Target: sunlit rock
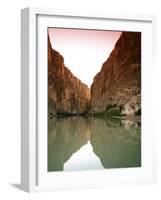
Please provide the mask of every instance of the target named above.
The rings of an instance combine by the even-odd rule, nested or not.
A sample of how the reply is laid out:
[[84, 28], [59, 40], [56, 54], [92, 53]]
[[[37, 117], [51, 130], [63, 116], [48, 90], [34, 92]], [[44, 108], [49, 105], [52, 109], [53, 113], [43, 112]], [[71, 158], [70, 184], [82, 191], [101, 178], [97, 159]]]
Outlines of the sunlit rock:
[[141, 95], [137, 95], [135, 96], [134, 96], [124, 105], [122, 110], [121, 113], [126, 115], [130, 115], [141, 114]]
[[[91, 102], [90, 113], [105, 112], [109, 106], [114, 107], [112, 106], [120, 107], [120, 109], [124, 108], [123, 113], [127, 114], [131, 114], [135, 112], [135, 111], [139, 109], [135, 104], [134, 110], [131, 105], [130, 108], [127, 104], [126, 109], [124, 106], [134, 97], [140, 95], [141, 91], [141, 33], [129, 32], [123, 32], [117, 42], [114, 48], [109, 57], [102, 66], [100, 71], [94, 78], [93, 83], [91, 87]], [[140, 97], [137, 102], [133, 101], [133, 103], [139, 105], [140, 108], [141, 101]]]

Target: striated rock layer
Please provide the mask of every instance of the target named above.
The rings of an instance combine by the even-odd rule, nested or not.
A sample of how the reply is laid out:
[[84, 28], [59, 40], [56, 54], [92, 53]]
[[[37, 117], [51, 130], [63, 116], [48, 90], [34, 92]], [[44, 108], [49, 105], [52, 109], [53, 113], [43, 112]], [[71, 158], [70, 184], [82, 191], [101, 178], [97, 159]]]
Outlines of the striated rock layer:
[[121, 35], [109, 57], [105, 62], [102, 67], [100, 72], [94, 77], [94, 81], [91, 87], [91, 104], [90, 113], [99, 113], [107, 111], [113, 107], [118, 107], [123, 114], [134, 114], [140, 112], [141, 106], [141, 100], [140, 96], [141, 90], [141, 33], [137, 32], [123, 32]]
[[90, 93], [88, 86], [83, 83], [71, 73], [69, 69], [65, 66], [63, 56], [53, 49], [52, 49], [49, 37], [48, 38], [48, 111], [49, 115], [62, 114], [81, 114], [85, 113], [89, 109]]

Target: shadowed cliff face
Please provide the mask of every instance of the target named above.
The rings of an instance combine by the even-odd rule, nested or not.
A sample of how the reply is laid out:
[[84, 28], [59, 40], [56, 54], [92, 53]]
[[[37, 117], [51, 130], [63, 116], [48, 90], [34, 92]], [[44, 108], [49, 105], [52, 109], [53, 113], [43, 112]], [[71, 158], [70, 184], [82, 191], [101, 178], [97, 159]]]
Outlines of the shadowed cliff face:
[[81, 114], [87, 112], [87, 111], [89, 107], [90, 95], [90, 91], [88, 87], [88, 86], [83, 83], [71, 73], [69, 69], [64, 65], [64, 58], [58, 52], [53, 49], [52, 49], [49, 37], [48, 38], [48, 111], [49, 115], [62, 114]]
[[[48, 171], [59, 171], [66, 170], [65, 164], [67, 164], [71, 157], [77, 156], [78, 160], [82, 157], [82, 150], [87, 156], [84, 162], [92, 163], [92, 159], [88, 153], [88, 147], [92, 148], [92, 155], [97, 156], [102, 168], [138, 167], [141, 166], [141, 129], [140, 125], [141, 121], [140, 116], [133, 116], [131, 115], [141, 113], [141, 33], [123, 32], [121, 35], [109, 57], [103, 65], [100, 72], [95, 77], [90, 91], [88, 87], [72, 74], [64, 64], [64, 58], [56, 51], [52, 47], [48, 37], [48, 114], [53, 116], [48, 118]], [[121, 110], [121, 114], [130, 115], [120, 119], [110, 117], [114, 115], [120, 115]], [[75, 115], [89, 113], [89, 117], [81, 116], [64, 116], [67, 115]], [[100, 117], [92, 117], [91, 113], [101, 114]], [[77, 162], [74, 166], [76, 170], [77, 170]], [[103, 118], [102, 114], [106, 113]], [[80, 148], [85, 145], [85, 148]], [[60, 117], [59, 114], [64, 115]], [[79, 151], [81, 149], [81, 154]]]
[[94, 113], [106, 111], [109, 107], [115, 106], [121, 108], [122, 114], [134, 114], [141, 109], [141, 99], [140, 95], [141, 85], [141, 33], [127, 32], [123, 32], [120, 37], [116, 44], [114, 49], [111, 53], [110, 56], [103, 65], [101, 70], [94, 78], [93, 83], [91, 87], [91, 103], [90, 112]]

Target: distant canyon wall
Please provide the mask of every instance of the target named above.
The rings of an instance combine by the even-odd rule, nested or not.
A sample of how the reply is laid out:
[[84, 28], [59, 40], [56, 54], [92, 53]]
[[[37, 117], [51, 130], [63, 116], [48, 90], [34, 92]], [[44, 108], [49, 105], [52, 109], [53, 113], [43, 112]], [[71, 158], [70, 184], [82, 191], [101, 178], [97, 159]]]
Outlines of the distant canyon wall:
[[71, 73], [69, 69], [65, 66], [63, 56], [59, 54], [60, 53], [56, 51], [52, 48], [49, 37], [48, 38], [48, 111], [49, 115], [62, 114], [80, 114], [85, 113], [87, 112], [89, 108], [90, 96], [90, 91], [88, 87], [88, 86], [83, 83]]
[[114, 107], [118, 107], [122, 114], [135, 114], [141, 110], [141, 50], [141, 33], [129, 32], [123, 32], [117, 42], [114, 48], [109, 57], [105, 62], [102, 67], [100, 72], [94, 77], [93, 83], [91, 87], [91, 100], [90, 113], [98, 113], [105, 112]]
[[115, 109], [114, 112], [128, 115], [129, 114], [141, 114], [141, 33], [135, 32], [123, 32], [120, 37], [116, 43], [114, 48], [109, 57], [104, 63], [100, 71], [94, 78], [93, 83], [90, 90], [87, 85], [83, 83], [76, 77], [75, 77], [65, 65], [63, 56], [53, 49], [51, 45], [49, 37], [48, 38], [48, 113], [53, 115], [58, 114], [72, 114], [97, 113], [107, 113], [111, 109]]

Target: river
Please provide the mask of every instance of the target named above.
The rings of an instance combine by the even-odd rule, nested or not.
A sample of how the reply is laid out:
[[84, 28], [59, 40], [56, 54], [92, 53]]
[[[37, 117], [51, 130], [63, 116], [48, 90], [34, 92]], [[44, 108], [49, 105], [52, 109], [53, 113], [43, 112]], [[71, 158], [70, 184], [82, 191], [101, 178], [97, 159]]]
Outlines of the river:
[[55, 117], [48, 120], [48, 171], [68, 171], [91, 170], [97, 170], [113, 168], [141, 167], [141, 127], [140, 123], [135, 122], [131, 120], [108, 118], [103, 118], [76, 116], [71, 117]]

